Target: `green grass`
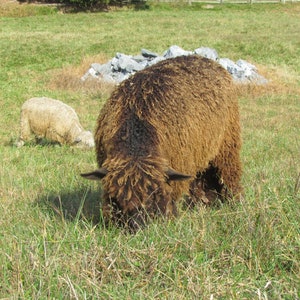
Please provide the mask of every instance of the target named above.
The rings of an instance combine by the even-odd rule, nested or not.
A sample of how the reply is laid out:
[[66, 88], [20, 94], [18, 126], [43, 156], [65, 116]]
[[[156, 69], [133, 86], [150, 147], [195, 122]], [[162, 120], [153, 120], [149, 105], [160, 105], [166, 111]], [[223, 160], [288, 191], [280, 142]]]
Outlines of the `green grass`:
[[[7, 9], [0, 5], [0, 104], [0, 158], [0, 299], [190, 299], [298, 299], [300, 295], [300, 215], [298, 175], [300, 171], [299, 143], [300, 127], [300, 41], [299, 4], [287, 5], [227, 5], [206, 9], [204, 5], [151, 5], [149, 10], [137, 11], [126, 9], [104, 13], [82, 14], [63, 14], [52, 7], [19, 5]], [[106, 228], [102, 225], [99, 207], [99, 185], [80, 179], [80, 172], [93, 169], [96, 165], [94, 151], [55, 146], [30, 144], [20, 149], [11, 146], [18, 136], [20, 107], [26, 99], [36, 96], [47, 96], [59, 99], [75, 108], [85, 128], [94, 128], [98, 112], [110, 91], [110, 87], [92, 84], [81, 85], [78, 80], [92, 62], [104, 62], [119, 52], [137, 55], [142, 47], [162, 54], [173, 43], [189, 51], [204, 45], [215, 48], [221, 56], [235, 60], [242, 58], [254, 63], [271, 82], [267, 87], [256, 88], [246, 87], [240, 90], [241, 119], [243, 132], [242, 158], [244, 166], [243, 183], [245, 190], [244, 202], [234, 205], [225, 205], [218, 209], [199, 207], [192, 211], [182, 210], [178, 219], [156, 221], [143, 231], [131, 236], [114, 227]]]

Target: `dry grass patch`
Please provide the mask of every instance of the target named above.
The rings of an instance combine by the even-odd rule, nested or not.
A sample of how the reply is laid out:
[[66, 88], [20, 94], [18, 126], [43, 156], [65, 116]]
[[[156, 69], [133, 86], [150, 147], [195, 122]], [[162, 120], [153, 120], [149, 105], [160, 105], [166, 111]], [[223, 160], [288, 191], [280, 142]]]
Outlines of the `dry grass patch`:
[[52, 6], [43, 4], [43, 5], [38, 4], [26, 3], [19, 3], [18, 1], [14, 0], [0, 0], [0, 17], [22, 17], [33, 16], [41, 14], [50, 14], [57, 11], [54, 4], [54, 6]]
[[[62, 69], [51, 71], [51, 79], [48, 87], [54, 90], [79, 92], [92, 97], [107, 98], [115, 87], [115, 84], [106, 82], [92, 78], [88, 78], [85, 82], [81, 81], [81, 77], [86, 73], [92, 63], [97, 63], [104, 64], [108, 62], [110, 58], [100, 53], [99, 55], [83, 58], [80, 64], [76, 66], [68, 66]], [[297, 78], [297, 74], [293, 74], [290, 70], [283, 68], [279, 68], [275, 66], [264, 66], [260, 65], [258, 68], [260, 74], [269, 80], [268, 84], [261, 85], [251, 84], [237, 84], [236, 86], [239, 97], [246, 98], [258, 98], [263, 96], [280, 95], [295, 95], [300, 94], [300, 87], [295, 84], [295, 78]]]
[[263, 96], [286, 95], [295, 95], [300, 94], [300, 87], [295, 84], [295, 78], [297, 78], [297, 74], [293, 74], [289, 69], [272, 66], [264, 66], [258, 65], [259, 73], [266, 78], [269, 82], [263, 85], [249, 84], [237, 84], [236, 86], [239, 97], [248, 98], [258, 98]]
[[52, 71], [51, 77], [52, 77], [49, 84], [49, 88], [53, 90], [57, 90], [79, 92], [92, 97], [97, 96], [101, 98], [107, 98], [113, 90], [115, 86], [114, 84], [91, 78], [89, 78], [85, 81], [81, 81], [81, 77], [87, 72], [91, 64], [96, 62], [102, 64], [106, 63], [109, 59], [103, 54], [98, 55], [89, 57], [84, 57], [80, 64], [76, 66], [68, 66], [62, 69]]

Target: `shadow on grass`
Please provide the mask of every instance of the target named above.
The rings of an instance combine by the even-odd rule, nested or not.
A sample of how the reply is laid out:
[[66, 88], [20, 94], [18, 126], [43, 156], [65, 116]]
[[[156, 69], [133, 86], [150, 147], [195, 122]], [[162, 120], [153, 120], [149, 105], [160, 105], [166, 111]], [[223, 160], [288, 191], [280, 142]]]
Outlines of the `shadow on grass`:
[[[61, 191], [46, 193], [43, 194], [38, 197], [35, 202], [41, 211], [46, 215], [53, 215], [59, 219], [63, 223], [67, 221], [76, 223], [80, 220], [82, 220], [97, 226], [97, 227], [110, 228], [122, 228], [122, 226], [118, 226], [117, 224], [104, 222], [101, 210], [101, 191], [100, 187], [96, 188], [85, 186], [81, 186], [74, 190], [66, 191]], [[230, 207], [238, 203], [230, 201], [223, 203], [221, 200], [217, 201], [210, 205], [206, 205], [200, 202], [195, 205], [190, 205], [186, 201], [186, 199], [182, 199], [182, 201], [178, 203], [178, 208], [180, 208], [181, 213], [185, 211], [190, 212], [196, 209], [200, 206], [209, 208], [214, 210], [218, 210], [222, 207], [226, 206]], [[136, 233], [135, 229], [127, 231], [129, 233]], [[149, 219], [148, 226], [151, 222]], [[143, 226], [139, 229], [145, 228]]]
[[[53, 147], [53, 148], [57, 147], [61, 147], [61, 144], [57, 142], [48, 140], [44, 138], [36, 139], [38, 138], [27, 141], [21, 146], [29, 147], [38, 147], [36, 146], [45, 147]], [[5, 147], [6, 146], [9, 146], [18, 148], [22, 148], [18, 146], [19, 139], [17, 138], [11, 138], [10, 140], [3, 143]]]
[[67, 220], [70, 221], [77, 221], [81, 219], [94, 224], [103, 224], [101, 213], [100, 192], [86, 187], [82, 187], [76, 190], [54, 193], [43, 195], [36, 199], [37, 205], [46, 213], [53, 213], [59, 218], [63, 221]]

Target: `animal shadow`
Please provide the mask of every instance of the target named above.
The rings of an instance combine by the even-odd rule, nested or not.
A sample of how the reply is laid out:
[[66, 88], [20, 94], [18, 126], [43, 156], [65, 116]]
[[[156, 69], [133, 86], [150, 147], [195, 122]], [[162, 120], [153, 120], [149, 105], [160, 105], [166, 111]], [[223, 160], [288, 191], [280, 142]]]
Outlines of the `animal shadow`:
[[75, 221], [80, 220], [84, 220], [91, 223], [96, 224], [102, 223], [101, 207], [101, 203], [99, 195], [99, 191], [93, 190], [91, 188], [83, 187], [73, 191], [66, 191], [47, 194], [40, 197], [36, 199], [36, 203], [47, 213], [52, 213], [62, 220]]

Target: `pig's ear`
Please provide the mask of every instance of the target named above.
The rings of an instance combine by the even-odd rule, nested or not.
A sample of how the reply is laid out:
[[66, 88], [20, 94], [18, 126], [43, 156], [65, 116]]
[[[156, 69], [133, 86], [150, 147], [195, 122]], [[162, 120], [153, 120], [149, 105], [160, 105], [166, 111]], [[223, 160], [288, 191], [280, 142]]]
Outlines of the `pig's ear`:
[[192, 177], [192, 176], [184, 174], [181, 173], [176, 171], [173, 169], [169, 168], [166, 172], [167, 177], [169, 181], [181, 181], [186, 180]]
[[90, 180], [100, 180], [105, 177], [108, 172], [105, 168], [101, 168], [99, 169], [98, 169], [89, 173], [85, 173], [79, 174], [83, 177]]

